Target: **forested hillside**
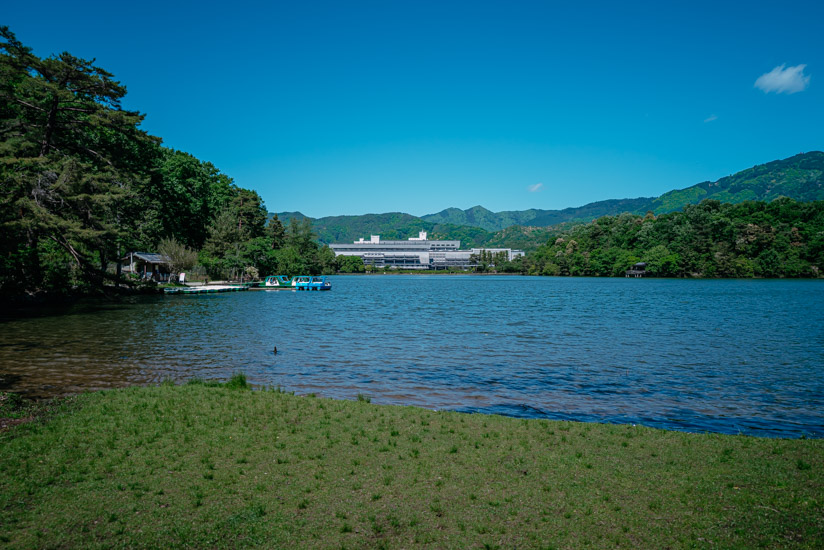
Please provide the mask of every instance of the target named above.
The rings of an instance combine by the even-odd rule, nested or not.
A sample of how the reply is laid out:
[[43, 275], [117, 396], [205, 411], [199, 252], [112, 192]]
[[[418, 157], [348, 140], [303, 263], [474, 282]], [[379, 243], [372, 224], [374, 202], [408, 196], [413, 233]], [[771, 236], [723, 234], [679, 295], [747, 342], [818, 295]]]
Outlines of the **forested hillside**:
[[[460, 240], [465, 247], [486, 246], [496, 238], [496, 234], [477, 227], [428, 222], [412, 215], [400, 213], [374, 214], [355, 216], [337, 216], [314, 219], [309, 218], [298, 212], [285, 212], [276, 215], [285, 223], [294, 220], [308, 220], [321, 243], [328, 244], [354, 241], [362, 237], [368, 239], [370, 235], [380, 235], [383, 240], [405, 240], [411, 237], [417, 237], [420, 231], [427, 231], [430, 239]], [[535, 248], [545, 240], [535, 243], [529, 248]]]
[[781, 198], [769, 203], [749, 201], [736, 204], [723, 203], [717, 200], [706, 200], [697, 205], [688, 205], [681, 211], [656, 216], [650, 213], [644, 216], [629, 214], [605, 217], [555, 233], [548, 242], [525, 260], [520, 269], [531, 274], [558, 275], [622, 276], [635, 262], [646, 262], [648, 271], [657, 276], [668, 277], [821, 277], [824, 266], [824, 201], [802, 203], [788, 198]]
[[[168, 256], [176, 272], [196, 267], [210, 278], [364, 270], [358, 258], [337, 258], [321, 243], [351, 241], [379, 233], [384, 239], [405, 239], [427, 230], [431, 239], [459, 239], [464, 247], [513, 247], [536, 252], [499, 270], [537, 274], [621, 275], [634, 261], [645, 260], [658, 276], [762, 276], [819, 277], [824, 249], [823, 197], [824, 152], [802, 154], [651, 199], [603, 201], [572, 210], [493, 213], [479, 207], [466, 211], [451, 209], [424, 219], [400, 213], [306, 219], [299, 212], [268, 216], [258, 192], [242, 188], [210, 163], [164, 146], [140, 127], [143, 114], [121, 108], [126, 89], [113, 75], [89, 61], [64, 53], [39, 59], [7, 27], [0, 27], [0, 299], [11, 299], [38, 294], [75, 294], [121, 291], [143, 284], [134, 278], [121, 276], [121, 261], [132, 251], [152, 251]], [[574, 227], [574, 220], [599, 218], [596, 221]]]
[[637, 199], [616, 199], [594, 202], [580, 207], [552, 210], [531, 209], [523, 211], [504, 211], [495, 213], [481, 206], [476, 206], [466, 210], [451, 208], [438, 213], [421, 216], [424, 220], [434, 222], [481, 227], [489, 231], [499, 231], [515, 225], [535, 227], [546, 227], [568, 222], [576, 222], [587, 221], [605, 215], [613, 215], [627, 212], [646, 211], [652, 199], [644, 198]]
[[650, 210], [657, 214], [679, 210], [687, 204], [695, 204], [705, 199], [712, 199], [727, 203], [737, 203], [749, 200], [769, 202], [779, 197], [787, 197], [800, 201], [824, 200], [824, 152], [815, 151], [796, 155], [787, 159], [775, 161], [753, 167], [713, 182], [703, 182], [682, 190], [668, 192], [653, 200]]
[[[446, 232], [456, 233], [450, 227], [457, 226], [478, 227], [489, 233], [486, 237], [476, 237], [475, 242], [488, 246], [505, 246], [530, 250], [539, 245], [531, 237], [537, 229], [567, 223], [587, 222], [603, 216], [612, 216], [627, 212], [642, 215], [649, 211], [658, 214], [676, 211], [689, 204], [696, 204], [706, 199], [715, 199], [729, 204], [750, 200], [768, 202], [780, 196], [788, 197], [800, 201], [824, 200], [824, 152], [814, 151], [753, 167], [713, 182], [703, 182], [684, 189], [667, 192], [659, 197], [603, 200], [577, 207], [560, 210], [531, 209], [523, 211], [511, 211], [493, 212], [481, 206], [476, 206], [466, 210], [451, 208], [418, 218], [407, 214], [373, 214], [365, 216], [347, 216], [313, 219], [313, 226], [324, 243], [347, 241], [371, 234], [413, 236], [416, 227], [429, 228], [439, 225]], [[523, 226], [523, 230], [511, 226]]]
[[703, 182], [684, 189], [671, 191], [654, 198], [614, 199], [595, 202], [579, 207], [556, 210], [531, 209], [524, 211], [507, 211], [494, 213], [480, 206], [465, 210], [451, 208], [438, 213], [422, 216], [422, 220], [481, 227], [489, 231], [497, 231], [513, 225], [546, 227], [566, 222], [585, 222], [604, 216], [625, 213], [644, 214], [648, 211], [658, 214], [676, 211], [689, 204], [696, 204], [706, 199], [712, 199], [727, 203], [736, 203], [748, 200], [768, 202], [782, 196], [801, 201], [824, 200], [824, 152], [814, 151], [756, 166], [712, 182]]
[[[445, 226], [451, 229], [475, 229], [482, 232], [474, 237], [477, 247], [518, 246], [530, 250], [526, 257], [493, 266], [497, 272], [569, 276], [624, 276], [626, 270], [638, 262], [646, 262], [649, 275], [661, 277], [742, 278], [761, 277], [815, 278], [824, 276], [824, 201], [800, 202], [785, 197], [770, 201], [750, 201], [734, 204], [708, 199], [696, 205], [686, 205], [682, 211], [656, 215], [651, 212], [641, 215], [625, 213], [614, 216], [604, 216], [587, 223], [568, 223], [549, 228], [525, 228], [517, 225], [493, 234], [476, 228]], [[435, 224], [433, 238], [461, 235], [453, 233], [439, 234]], [[473, 237], [465, 236], [465, 243], [470, 243]], [[541, 246], [530, 246], [540, 240]]]
[[120, 107], [127, 89], [105, 70], [66, 52], [41, 59], [24, 46], [7, 27], [0, 27], [0, 175], [2, 190], [0, 197], [0, 297], [11, 298], [38, 293], [77, 294], [134, 286], [136, 281], [120, 277], [118, 262], [130, 251], [169, 251], [180, 268], [199, 263], [214, 278], [255, 270], [287, 273], [333, 271], [334, 256], [327, 248], [319, 248], [308, 224], [294, 223], [285, 228], [276, 218], [266, 226], [266, 210], [258, 193], [236, 186], [231, 178], [212, 165], [188, 154], [162, 147], [160, 138], [149, 135], [139, 127], [144, 115]]

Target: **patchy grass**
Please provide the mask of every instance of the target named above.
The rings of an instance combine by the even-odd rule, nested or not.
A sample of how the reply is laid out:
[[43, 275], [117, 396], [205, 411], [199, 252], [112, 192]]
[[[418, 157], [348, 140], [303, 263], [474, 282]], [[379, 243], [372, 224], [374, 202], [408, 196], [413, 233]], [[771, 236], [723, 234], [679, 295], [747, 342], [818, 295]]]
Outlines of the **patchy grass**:
[[74, 397], [57, 400], [31, 401], [13, 393], [0, 392], [0, 433], [14, 426], [50, 417], [60, 411], [64, 412], [69, 411], [76, 399]]
[[511, 548], [824, 547], [824, 441], [763, 439], [741, 436], [683, 434], [639, 427], [530, 420], [373, 405], [364, 400], [340, 401], [296, 396], [278, 391], [250, 391], [239, 375], [228, 385], [204, 382], [84, 394], [50, 410], [50, 414], [0, 432], [0, 542], [16, 547], [353, 547]]
[[20, 418], [28, 415], [28, 411], [31, 407], [27, 404], [23, 398], [16, 394], [12, 393], [0, 393], [0, 418]]

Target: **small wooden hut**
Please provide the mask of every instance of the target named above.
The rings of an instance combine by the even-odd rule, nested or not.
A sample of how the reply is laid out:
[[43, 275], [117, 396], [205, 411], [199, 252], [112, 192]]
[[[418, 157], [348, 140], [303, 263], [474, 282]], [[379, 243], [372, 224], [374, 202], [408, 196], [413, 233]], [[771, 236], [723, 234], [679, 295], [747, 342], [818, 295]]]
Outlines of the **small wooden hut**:
[[168, 260], [165, 256], [157, 253], [139, 252], [130, 252], [124, 259], [125, 266], [123, 270], [126, 273], [130, 273], [145, 279], [151, 279], [160, 282], [168, 282], [170, 275], [170, 268]]

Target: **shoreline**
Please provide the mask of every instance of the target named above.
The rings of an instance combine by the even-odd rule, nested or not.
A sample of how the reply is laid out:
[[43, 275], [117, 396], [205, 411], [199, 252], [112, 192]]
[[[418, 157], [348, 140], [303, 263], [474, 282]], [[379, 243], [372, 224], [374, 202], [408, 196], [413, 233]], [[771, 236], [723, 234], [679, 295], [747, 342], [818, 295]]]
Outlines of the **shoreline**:
[[[163, 295], [164, 284], [156, 287], [147, 287], [136, 289], [125, 286], [116, 287], [110, 286], [84, 293], [43, 293], [0, 296], [0, 305], [12, 311], [27, 309], [70, 306], [78, 302], [89, 301], [111, 302], [126, 301], [137, 297]], [[577, 275], [548, 275], [521, 273], [475, 272], [454, 272], [443, 270], [391, 270], [389, 271], [353, 273], [336, 273], [327, 277], [353, 277], [391, 275], [450, 276], [473, 277], [519, 277], [557, 279], [576, 279], [657, 280], [731, 281], [824, 281], [824, 272], [818, 277], [665, 277], [646, 276], [637, 279], [619, 276]], [[223, 281], [188, 281], [180, 287], [190, 287], [195, 288], [207, 286], [229, 285], [234, 286], [246, 284]]]
[[[733, 424], [734, 430], [725, 431], [702, 428], [695, 426], [672, 427], [665, 425], [667, 421], [635, 418], [620, 419], [613, 421], [606, 417], [602, 419], [594, 419], [573, 415], [559, 411], [545, 411], [527, 406], [525, 407], [542, 413], [533, 415], [515, 414], [493, 410], [477, 410], [472, 407], [438, 407], [432, 408], [425, 405], [398, 401], [396, 402], [377, 402], [372, 404], [382, 407], [408, 407], [424, 411], [441, 412], [474, 416], [499, 416], [516, 420], [559, 422], [570, 422], [598, 426], [639, 426], [649, 429], [693, 435], [713, 435], [727, 437], [749, 437], [768, 440], [817, 440], [824, 441], [824, 433], [815, 432], [812, 429], [795, 433], [784, 433], [778, 428], [769, 429], [763, 428], [757, 433], [742, 430], [737, 424]], [[36, 394], [33, 390], [25, 391], [16, 391], [0, 383], [0, 399], [11, 395], [35, 407], [40, 404], [48, 404], [89, 394], [157, 387], [157, 381], [141, 384], [127, 384], [107, 387], [81, 388], [77, 391], [66, 391], [44, 394]], [[308, 397], [347, 402], [357, 399], [366, 399], [371, 403], [375, 395], [367, 393], [359, 393], [355, 396], [339, 396], [327, 395], [317, 391], [305, 391], [301, 389], [286, 389], [276, 386], [277, 391], [299, 397]], [[160, 385], [184, 386], [189, 384], [202, 382], [212, 385], [219, 385], [224, 382], [220, 379], [203, 380], [197, 377], [184, 380], [165, 379]], [[253, 392], [266, 392], [275, 389], [269, 385], [244, 382], [247, 389]], [[245, 381], [245, 374], [238, 371], [237, 375], [243, 376]]]
[[54, 405], [48, 414], [0, 433], [0, 521], [8, 527], [1, 536], [13, 546], [175, 546], [428, 547], [585, 547], [651, 548], [715, 545], [725, 547], [791, 546], [815, 548], [824, 544], [822, 486], [823, 440], [775, 439], [677, 432], [625, 425], [607, 425], [466, 414], [368, 403], [366, 398], [345, 401], [295, 395], [271, 390], [250, 392], [241, 374], [224, 384], [199, 381], [177, 386], [165, 384], [83, 394]]

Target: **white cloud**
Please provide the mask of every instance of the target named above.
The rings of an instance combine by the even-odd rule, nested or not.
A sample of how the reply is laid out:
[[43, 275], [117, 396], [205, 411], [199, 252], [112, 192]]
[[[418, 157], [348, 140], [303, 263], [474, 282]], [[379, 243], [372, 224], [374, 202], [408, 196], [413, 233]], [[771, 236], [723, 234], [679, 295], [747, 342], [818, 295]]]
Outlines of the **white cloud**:
[[710, 115], [710, 116], [705, 119], [704, 118], [704, 123], [708, 123], [714, 121], [718, 119], [717, 115], [713, 114]]
[[528, 186], [528, 188], [529, 192], [533, 193], [541, 191], [542, 187], [543, 187], [543, 183], [539, 183]]
[[792, 67], [787, 67], [784, 63], [771, 71], [760, 76], [755, 82], [755, 86], [766, 93], [774, 92], [791, 94], [805, 90], [809, 84], [810, 76], [802, 74], [807, 64], [802, 64]]

